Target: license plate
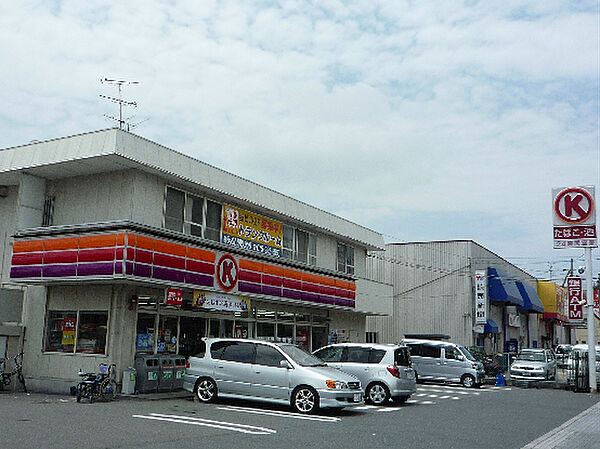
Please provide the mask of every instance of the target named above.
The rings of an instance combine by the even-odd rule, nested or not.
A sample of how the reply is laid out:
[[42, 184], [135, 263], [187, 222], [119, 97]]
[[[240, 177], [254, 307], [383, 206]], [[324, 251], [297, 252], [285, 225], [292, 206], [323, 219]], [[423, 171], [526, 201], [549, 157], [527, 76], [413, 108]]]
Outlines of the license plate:
[[356, 402], [360, 402], [362, 398], [362, 394], [361, 393], [358, 393], [354, 394], [354, 396], [353, 401]]

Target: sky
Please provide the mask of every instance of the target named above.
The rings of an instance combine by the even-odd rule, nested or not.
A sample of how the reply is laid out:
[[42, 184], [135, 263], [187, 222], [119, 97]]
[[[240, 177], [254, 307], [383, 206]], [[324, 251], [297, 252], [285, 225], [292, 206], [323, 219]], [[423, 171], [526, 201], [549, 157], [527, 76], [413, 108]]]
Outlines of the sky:
[[[572, 257], [576, 267], [584, 265], [583, 250], [552, 250], [552, 188], [600, 184], [599, 89], [599, 2], [587, 0], [417, 1], [408, 0], [230, 1], [205, 0], [55, 1], [24, 1], [0, 3], [0, 95], [4, 103], [0, 113], [0, 148], [116, 126], [104, 114], [118, 116], [118, 107], [99, 95], [117, 96], [117, 87], [99, 81], [106, 78], [140, 82], [123, 88], [123, 98], [138, 105], [123, 109], [134, 133], [382, 233], [387, 242], [471, 239], [539, 278], [561, 280]], [[599, 249], [593, 251], [594, 273], [600, 272]]]

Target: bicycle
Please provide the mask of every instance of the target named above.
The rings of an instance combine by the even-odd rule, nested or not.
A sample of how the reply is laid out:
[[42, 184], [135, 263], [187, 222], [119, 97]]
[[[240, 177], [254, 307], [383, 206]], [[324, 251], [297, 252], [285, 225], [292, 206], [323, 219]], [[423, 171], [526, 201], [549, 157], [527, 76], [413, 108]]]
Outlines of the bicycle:
[[[24, 377], [22, 372], [23, 358], [23, 353], [21, 352], [12, 357], [4, 359], [0, 359], [0, 366], [2, 366], [1, 378], [0, 383], [0, 390], [4, 389], [5, 386], [9, 386], [11, 382], [13, 376], [16, 375], [20, 383], [22, 384], [24, 392], [27, 393], [27, 389], [25, 383]], [[6, 365], [9, 360], [14, 360], [14, 368], [10, 371], [5, 371]]]
[[115, 372], [116, 364], [109, 365], [102, 363], [99, 366], [99, 373], [85, 373], [80, 370], [79, 375], [82, 379], [76, 387], [76, 392], [77, 402], [79, 402], [85, 397], [89, 399], [91, 404], [97, 399], [110, 401], [115, 398], [117, 386], [115, 379]]

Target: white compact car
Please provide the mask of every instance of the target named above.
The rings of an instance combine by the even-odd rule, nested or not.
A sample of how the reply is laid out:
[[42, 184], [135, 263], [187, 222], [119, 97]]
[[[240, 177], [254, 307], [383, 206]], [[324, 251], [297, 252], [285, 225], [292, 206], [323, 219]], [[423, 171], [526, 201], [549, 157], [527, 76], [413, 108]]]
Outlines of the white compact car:
[[330, 345], [317, 350], [314, 354], [330, 366], [341, 370], [359, 378], [364, 387], [365, 395], [365, 401], [377, 405], [385, 404], [391, 398], [394, 402], [403, 403], [416, 391], [415, 373], [411, 365], [409, 350], [406, 346], [363, 343], [344, 343]]
[[557, 360], [552, 350], [548, 349], [523, 349], [518, 355], [514, 362], [510, 365], [510, 377], [512, 380], [527, 381], [536, 381], [555, 380], [557, 373]]

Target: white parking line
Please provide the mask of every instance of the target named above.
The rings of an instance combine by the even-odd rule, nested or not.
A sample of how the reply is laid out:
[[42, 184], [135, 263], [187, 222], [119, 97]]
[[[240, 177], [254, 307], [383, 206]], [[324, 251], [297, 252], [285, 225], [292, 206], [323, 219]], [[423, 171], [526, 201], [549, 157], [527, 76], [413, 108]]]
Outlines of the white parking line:
[[159, 414], [155, 413], [151, 413], [148, 415], [132, 415], [132, 417], [153, 420], [166, 421], [170, 422], [188, 424], [215, 428], [250, 434], [261, 435], [276, 434], [276, 430], [267, 428], [227, 422], [217, 421], [193, 417], [185, 416]]
[[[288, 418], [316, 421], [329, 422], [337, 422], [341, 421], [341, 418], [324, 416], [306, 415], [282, 411], [270, 410], [232, 406], [223, 406], [216, 409], [231, 411], [270, 416], [274, 416]], [[365, 407], [356, 407], [353, 409], [362, 409]]]
[[[447, 393], [452, 392], [453, 394], [468, 395], [480, 395], [480, 392], [476, 391], [456, 391], [449, 389], [431, 389], [427, 388], [429, 389], [424, 389], [424, 391], [435, 393]], [[424, 395], [428, 393], [422, 393], [419, 395]]]

